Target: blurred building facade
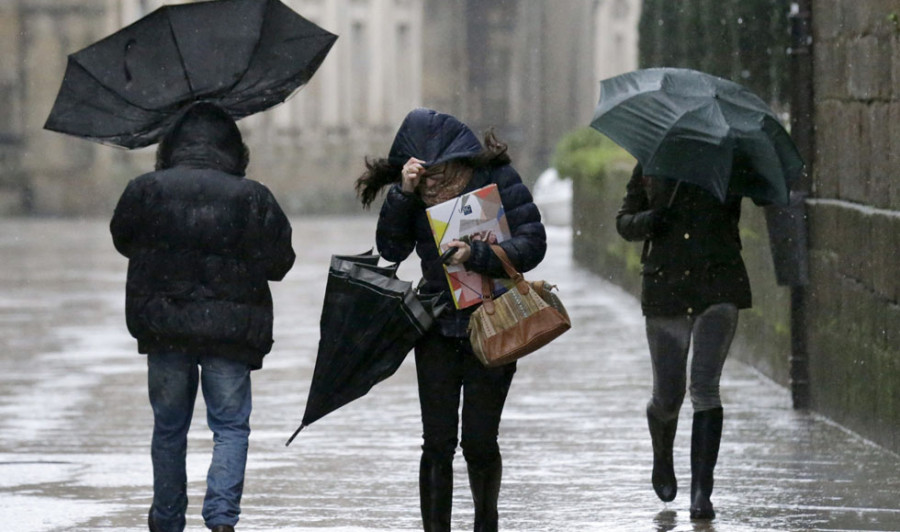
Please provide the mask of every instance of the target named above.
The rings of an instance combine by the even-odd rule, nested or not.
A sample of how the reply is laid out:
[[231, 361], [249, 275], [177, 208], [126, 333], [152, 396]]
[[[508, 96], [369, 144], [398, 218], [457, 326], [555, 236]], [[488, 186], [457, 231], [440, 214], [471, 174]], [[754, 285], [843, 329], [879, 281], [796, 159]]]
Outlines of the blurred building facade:
[[501, 138], [509, 143], [511, 155], [524, 180], [530, 183], [548, 166], [556, 144], [565, 133], [588, 124], [599, 95], [599, 79], [637, 68], [637, 26], [641, 2], [637, 0], [570, 0], [563, 2], [520, 0], [425, 0], [423, 91], [423, 104], [457, 115], [479, 132], [493, 126]]
[[[252, 153], [249, 174], [271, 186], [291, 212], [322, 211], [321, 204], [352, 196], [352, 179], [361, 172], [364, 154], [385, 152], [386, 141], [408, 108], [420, 104], [421, 68], [420, 51], [421, 0], [285, 0], [286, 4], [314, 22], [341, 36], [313, 80], [285, 103], [268, 112], [243, 120], [240, 125]], [[0, 128], [0, 213], [49, 215], [108, 214], [127, 180], [154, 167], [155, 148], [125, 151], [42, 130], [59, 87], [69, 53], [75, 52], [163, 5], [161, 0], [12, 0], [0, 4], [0, 97], [3, 119]]]
[[[598, 96], [599, 78], [635, 68], [637, 20], [641, 0], [568, 0], [564, 2], [516, 0], [282, 0], [304, 16], [340, 37], [313, 80], [284, 104], [240, 122], [251, 152], [250, 176], [269, 185], [292, 213], [357, 212], [352, 182], [364, 170], [364, 157], [385, 155], [399, 123], [409, 109], [423, 105], [454, 114], [479, 131], [493, 126], [507, 143], [524, 179], [530, 182], [546, 167], [558, 139], [573, 128], [586, 126]], [[162, 0], [5, 0], [0, 9], [0, 213], [49, 215], [108, 214], [127, 180], [154, 167], [155, 148], [130, 151], [112, 148], [41, 129], [61, 83], [67, 56], [165, 4]]]

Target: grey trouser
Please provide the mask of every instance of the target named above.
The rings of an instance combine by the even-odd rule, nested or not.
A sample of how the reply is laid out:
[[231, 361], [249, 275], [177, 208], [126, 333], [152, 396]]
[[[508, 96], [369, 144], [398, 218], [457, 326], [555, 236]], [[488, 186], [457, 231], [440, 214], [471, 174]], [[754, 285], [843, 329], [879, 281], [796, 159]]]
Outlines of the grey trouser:
[[722, 369], [732, 341], [738, 320], [738, 309], [734, 304], [724, 303], [711, 306], [697, 316], [681, 316], [647, 317], [646, 322], [646, 332], [649, 344], [653, 373], [653, 392], [649, 408], [656, 417], [664, 421], [677, 418], [685, 395], [688, 354], [692, 337], [694, 345], [691, 368], [690, 391], [693, 408], [696, 413], [721, 407], [719, 384]]

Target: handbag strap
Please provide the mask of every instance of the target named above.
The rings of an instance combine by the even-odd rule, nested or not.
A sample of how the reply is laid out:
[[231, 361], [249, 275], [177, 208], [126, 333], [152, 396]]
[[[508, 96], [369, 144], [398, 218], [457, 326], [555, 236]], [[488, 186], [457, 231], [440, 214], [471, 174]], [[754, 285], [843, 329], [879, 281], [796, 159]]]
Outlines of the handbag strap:
[[[498, 245], [491, 245], [491, 249], [501, 262], [505, 271], [512, 281], [516, 284], [517, 288], [522, 295], [528, 294], [530, 288], [524, 277], [512, 264], [503, 248]], [[483, 307], [488, 314], [493, 314], [494, 310], [493, 295], [492, 291], [493, 287], [491, 278], [486, 275], [482, 275], [482, 295]]]

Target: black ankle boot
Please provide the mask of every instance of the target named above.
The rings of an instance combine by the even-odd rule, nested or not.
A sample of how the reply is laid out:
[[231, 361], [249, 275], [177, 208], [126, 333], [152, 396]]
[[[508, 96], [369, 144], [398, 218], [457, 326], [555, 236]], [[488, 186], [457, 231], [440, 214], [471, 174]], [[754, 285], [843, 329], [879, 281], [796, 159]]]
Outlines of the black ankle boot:
[[718, 456], [723, 424], [723, 408], [718, 408], [695, 413], [693, 418], [691, 456], [691, 469], [692, 473], [690, 519], [712, 519], [716, 516], [710, 499], [713, 489], [714, 480], [713, 475]]
[[421, 510], [423, 522], [423, 528], [425, 532], [451, 532], [451, 518], [453, 479], [452, 458], [438, 458], [426, 451], [422, 456], [420, 464], [420, 476], [419, 481]]
[[677, 483], [674, 471], [673, 460], [673, 448], [678, 420], [677, 416], [669, 421], [663, 421], [652, 414], [649, 405], [647, 411], [648, 424], [652, 442], [654, 458], [652, 477], [652, 485], [658, 497], [665, 502], [669, 502], [675, 499], [677, 492]]
[[486, 467], [478, 467], [467, 463], [468, 476], [475, 509], [474, 532], [496, 532], [498, 528], [498, 502], [502, 473], [502, 461], [500, 456]]

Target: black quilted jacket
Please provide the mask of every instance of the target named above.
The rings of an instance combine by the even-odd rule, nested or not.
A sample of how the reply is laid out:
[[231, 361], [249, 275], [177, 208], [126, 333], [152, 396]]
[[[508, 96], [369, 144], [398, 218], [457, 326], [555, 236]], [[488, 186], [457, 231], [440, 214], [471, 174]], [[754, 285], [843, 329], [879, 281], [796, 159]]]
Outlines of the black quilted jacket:
[[126, 317], [129, 331], [137, 339], [139, 352], [176, 351], [220, 356], [245, 362], [257, 370], [272, 346], [273, 307], [268, 281], [282, 279], [292, 266], [295, 257], [291, 244], [291, 226], [270, 191], [260, 183], [216, 169], [178, 166], [140, 176], [129, 183], [116, 208], [110, 227], [116, 249], [129, 259], [126, 299]]
[[[645, 177], [638, 164], [627, 186], [627, 192], [617, 218], [617, 230], [623, 238], [632, 241], [645, 241], [642, 263], [642, 308], [646, 316], [696, 315], [715, 303], [733, 303], [739, 308], [751, 307], [751, 291], [747, 273], [741, 254], [739, 223], [741, 212], [741, 197], [728, 195], [725, 204], [698, 186], [684, 182], [675, 189], [675, 180]], [[670, 222], [663, 232], [654, 232], [653, 211], [667, 206], [673, 195]]]
[[[425, 284], [421, 290], [425, 293], [443, 293], [443, 299], [448, 302], [448, 308], [438, 320], [442, 333], [448, 336], [465, 337], [469, 317], [477, 306], [458, 311], [453, 307], [446, 278], [425, 211], [425, 205], [418, 197], [403, 194], [398, 184], [390, 188], [380, 212], [376, 235], [377, 249], [386, 260], [397, 262], [405, 260], [415, 248], [420, 260]], [[512, 167], [506, 165], [497, 167], [486, 167], [476, 170], [464, 193], [493, 183], [497, 184], [512, 237], [500, 244], [506, 252], [514, 266], [521, 272], [527, 272], [539, 264], [546, 253], [546, 236], [539, 211], [534, 203], [530, 192]], [[507, 277], [501, 263], [485, 242], [473, 241], [472, 255], [466, 264], [467, 269], [493, 277]]]

